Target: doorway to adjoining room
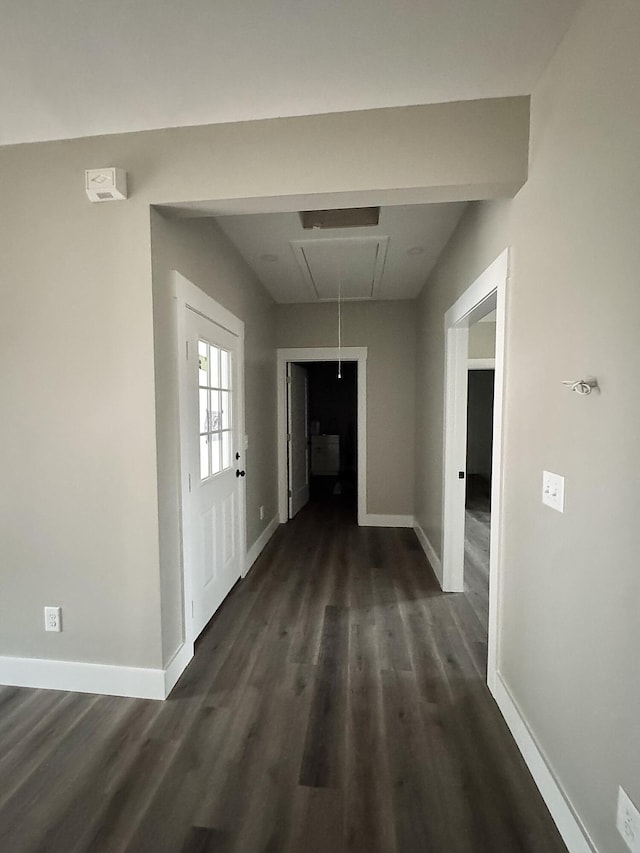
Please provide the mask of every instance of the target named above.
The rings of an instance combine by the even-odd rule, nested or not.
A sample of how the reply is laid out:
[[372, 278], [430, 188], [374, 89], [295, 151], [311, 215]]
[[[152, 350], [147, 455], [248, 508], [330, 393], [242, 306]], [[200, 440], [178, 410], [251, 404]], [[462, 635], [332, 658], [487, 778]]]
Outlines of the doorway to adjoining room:
[[315, 501], [329, 501], [338, 502], [355, 510], [357, 502], [357, 362], [343, 362], [338, 377], [338, 362], [321, 362], [307, 365], [309, 390], [310, 500]]
[[293, 518], [308, 502], [340, 505], [355, 513], [357, 496], [357, 362], [326, 361], [307, 363], [289, 363], [287, 370], [287, 438], [288, 498], [289, 518]]
[[496, 330], [494, 310], [469, 327], [467, 395], [467, 434], [464, 555], [464, 586], [471, 604], [485, 632], [488, 630], [489, 607], [489, 573], [490, 551], [494, 397], [495, 375], [495, 340]]
[[341, 508], [345, 520], [349, 515], [358, 526], [368, 525], [367, 504], [367, 427], [367, 347], [322, 347], [278, 349], [278, 448], [279, 517], [282, 524], [295, 517], [309, 502]]

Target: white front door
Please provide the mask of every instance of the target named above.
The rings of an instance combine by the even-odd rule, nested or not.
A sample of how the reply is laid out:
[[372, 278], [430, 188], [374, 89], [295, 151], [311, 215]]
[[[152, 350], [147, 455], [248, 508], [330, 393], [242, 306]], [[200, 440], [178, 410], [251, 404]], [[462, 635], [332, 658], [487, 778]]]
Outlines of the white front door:
[[308, 398], [308, 373], [306, 368], [291, 363], [287, 365], [288, 433], [289, 439], [288, 443], [289, 501], [289, 518], [293, 518], [309, 500]]
[[186, 434], [184, 438], [189, 480], [187, 499], [183, 514], [186, 568], [190, 576], [191, 593], [192, 637], [197, 637], [240, 576], [242, 567], [242, 520], [241, 505], [244, 474], [240, 430], [241, 380], [238, 335], [187, 307], [186, 312], [187, 359], [185, 409], [184, 415]]

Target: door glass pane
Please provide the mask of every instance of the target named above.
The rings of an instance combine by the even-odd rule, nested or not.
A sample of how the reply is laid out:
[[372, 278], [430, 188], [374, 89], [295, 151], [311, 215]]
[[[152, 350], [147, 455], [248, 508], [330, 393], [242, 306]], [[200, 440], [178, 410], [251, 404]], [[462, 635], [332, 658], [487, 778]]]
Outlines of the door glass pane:
[[220, 387], [219, 382], [219, 358], [220, 350], [216, 347], [212, 345], [210, 348], [210, 356], [209, 365], [210, 371], [209, 375], [210, 379], [210, 387]]
[[211, 391], [211, 403], [210, 414], [209, 431], [217, 431], [221, 429], [220, 398], [220, 392], [216, 391]]
[[228, 469], [231, 465], [231, 434], [228, 430], [222, 433], [222, 470]]
[[209, 435], [211, 443], [211, 473], [215, 474], [221, 470], [220, 433]]
[[230, 354], [225, 350], [220, 350], [220, 387], [224, 389], [230, 389], [230, 377], [229, 373], [230, 359]]
[[208, 385], [208, 344], [200, 339], [198, 345], [199, 378], [199, 385], [204, 386]]
[[222, 391], [220, 394], [220, 403], [221, 421], [219, 429], [229, 429], [231, 426], [231, 397], [230, 392]]
[[200, 436], [200, 474], [201, 480], [205, 479], [210, 475], [209, 452], [209, 436]]
[[205, 389], [199, 389], [199, 433], [207, 433], [209, 429], [209, 407], [208, 400], [209, 392]]

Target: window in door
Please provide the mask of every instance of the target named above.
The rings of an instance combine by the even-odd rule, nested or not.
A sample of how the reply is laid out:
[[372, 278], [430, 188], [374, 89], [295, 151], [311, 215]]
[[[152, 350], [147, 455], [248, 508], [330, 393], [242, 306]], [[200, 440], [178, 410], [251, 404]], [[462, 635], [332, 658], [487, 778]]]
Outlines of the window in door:
[[231, 356], [230, 352], [200, 339], [198, 345], [199, 390], [200, 474], [202, 481], [230, 468], [232, 460], [232, 407]]

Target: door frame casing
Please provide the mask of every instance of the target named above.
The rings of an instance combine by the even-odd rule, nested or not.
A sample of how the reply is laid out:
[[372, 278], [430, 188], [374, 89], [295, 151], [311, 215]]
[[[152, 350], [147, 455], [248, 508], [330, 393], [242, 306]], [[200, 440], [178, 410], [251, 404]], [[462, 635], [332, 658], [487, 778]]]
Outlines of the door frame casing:
[[[501, 605], [501, 560], [503, 536], [503, 469], [504, 447], [503, 439], [507, 298], [507, 287], [509, 279], [509, 249], [505, 249], [447, 311], [444, 318], [445, 345], [444, 420], [443, 448], [442, 587], [444, 591], [459, 592], [464, 591], [464, 556], [467, 421], [468, 327], [493, 307], [496, 311], [496, 325], [492, 465], [487, 681], [492, 691], [496, 685], [499, 648], [499, 616]], [[465, 471], [465, 479], [459, 479], [459, 471]]]
[[307, 347], [303, 348], [278, 348], [277, 353], [277, 430], [278, 452], [278, 503], [280, 523], [286, 523], [289, 519], [288, 515], [287, 436], [287, 362], [330, 362], [337, 361], [357, 363], [357, 455], [358, 463], [357, 482], [358, 500], [357, 511], [358, 525], [366, 524], [367, 502], [367, 453], [366, 430], [367, 404], [367, 381], [366, 368], [368, 352], [368, 347]]
[[495, 370], [495, 358], [473, 358], [467, 360], [467, 368], [469, 371], [482, 370]]
[[[292, 437], [288, 444], [288, 463], [287, 467], [288, 481], [288, 514], [290, 518], [295, 516], [294, 509], [294, 497], [293, 490], [294, 486], [291, 460], [293, 456], [292, 450], [293, 436], [293, 423], [292, 408], [293, 392], [292, 387], [294, 362], [289, 361], [286, 366], [287, 374], [287, 433]], [[306, 499], [300, 510], [308, 502], [310, 494], [309, 448], [308, 443], [309, 439], [308, 430], [308, 372], [302, 367], [304, 371], [305, 421], [305, 439], [307, 443], [305, 455], [306, 473]]]
[[[244, 350], [244, 322], [238, 318], [174, 269], [173, 273], [178, 341], [177, 352], [178, 362], [179, 452], [180, 502], [179, 509], [183, 604], [183, 635], [185, 644], [192, 646], [196, 638], [193, 623], [191, 604], [193, 597], [193, 574], [191, 564], [191, 545], [187, 533], [189, 526], [186, 522], [186, 514], [190, 501], [189, 476], [199, 476], [199, 472], [190, 472], [185, 436], [187, 432], [188, 417], [187, 408], [189, 373], [189, 362], [186, 356], [185, 344], [187, 337], [186, 325], [187, 311], [194, 311], [237, 337], [238, 341], [237, 370], [239, 385], [235, 399], [235, 412], [240, 453], [244, 462], [245, 448]], [[238, 478], [238, 550], [240, 562], [240, 578], [246, 574], [246, 487], [245, 478]]]

